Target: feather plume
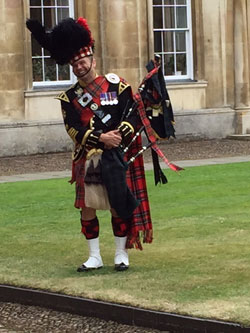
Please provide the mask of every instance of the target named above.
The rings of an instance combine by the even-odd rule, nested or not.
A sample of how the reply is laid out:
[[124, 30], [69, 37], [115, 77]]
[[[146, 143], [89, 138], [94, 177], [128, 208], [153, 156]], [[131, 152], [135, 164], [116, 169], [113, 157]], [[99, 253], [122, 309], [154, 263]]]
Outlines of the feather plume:
[[73, 18], [67, 18], [63, 20], [50, 31], [46, 32], [44, 27], [36, 20], [27, 20], [26, 25], [40, 45], [49, 51], [51, 56], [58, 64], [63, 65], [68, 63], [71, 59], [82, 47], [91, 46], [94, 48], [94, 42], [91, 36], [90, 30], [86, 22], [81, 21], [85, 19], [80, 20], [81, 23], [78, 24]]
[[29, 19], [26, 21], [26, 25], [27, 27], [31, 32], [34, 37], [40, 45], [44, 48], [48, 50], [50, 50], [50, 42], [49, 33], [46, 33], [45, 28], [46, 27], [43, 27], [39, 21], [33, 19]]
[[81, 17], [79, 19], [78, 17], [77, 23], [83, 27], [86, 31], [88, 31], [90, 39], [89, 45], [87, 46], [93, 46], [94, 44], [94, 38], [93, 40], [92, 35], [89, 27], [87, 23], [87, 20]]

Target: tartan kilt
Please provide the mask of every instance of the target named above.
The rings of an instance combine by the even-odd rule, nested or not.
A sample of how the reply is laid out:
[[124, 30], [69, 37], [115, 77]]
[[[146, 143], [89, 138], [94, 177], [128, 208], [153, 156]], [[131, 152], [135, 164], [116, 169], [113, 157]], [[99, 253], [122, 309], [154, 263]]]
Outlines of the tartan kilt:
[[75, 201], [74, 206], [79, 209], [85, 207], [85, 203], [84, 199], [85, 195], [84, 182], [85, 168], [86, 158], [82, 157], [79, 161], [75, 163], [73, 160], [72, 165], [72, 176], [71, 183], [75, 182]]
[[[141, 155], [136, 158], [134, 162], [130, 164], [126, 174], [127, 185], [133, 194], [140, 203], [138, 207], [134, 211], [129, 223], [129, 229], [127, 243], [126, 247], [139, 249], [142, 250], [141, 237], [144, 244], [145, 243], [151, 243], [153, 239], [152, 225], [149, 202], [148, 198], [143, 160], [143, 156]], [[72, 176], [71, 183], [76, 182], [75, 186], [76, 192], [75, 203], [75, 207], [79, 209], [85, 207], [84, 197], [85, 193], [84, 188], [84, 178], [86, 157], [84, 157], [76, 163], [73, 162], [72, 167]], [[124, 158], [127, 161], [139, 151], [141, 147], [141, 137], [138, 137], [131, 145]]]

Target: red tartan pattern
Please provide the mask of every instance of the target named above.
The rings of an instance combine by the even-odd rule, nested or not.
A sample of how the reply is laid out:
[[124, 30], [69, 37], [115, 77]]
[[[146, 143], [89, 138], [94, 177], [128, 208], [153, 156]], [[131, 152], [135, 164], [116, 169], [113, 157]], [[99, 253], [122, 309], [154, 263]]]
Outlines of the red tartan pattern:
[[154, 132], [152, 128], [149, 120], [146, 115], [145, 107], [140, 94], [138, 93], [137, 92], [134, 96], [134, 100], [138, 103], [138, 105], [137, 109], [143, 125], [144, 125], [145, 129], [146, 132], [150, 142], [154, 143], [156, 142], [156, 138]]
[[[108, 90], [109, 84], [105, 77], [103, 76], [98, 76], [93, 82], [86, 87], [82, 88], [84, 90], [83, 91], [82, 95], [87, 92], [92, 96], [92, 101], [97, 104], [100, 105], [100, 95], [102, 92], [106, 92]], [[87, 126], [90, 120], [93, 116], [94, 114], [92, 110], [88, 107], [83, 107], [78, 101], [79, 96], [78, 98], [77, 96], [72, 102], [75, 108], [81, 115], [81, 119], [83, 126]]]
[[123, 237], [127, 236], [128, 230], [128, 221], [125, 221], [122, 219], [121, 218], [112, 216], [111, 220], [113, 232], [114, 236]]
[[103, 76], [98, 76], [97, 78], [86, 87], [83, 89], [85, 90], [92, 96], [94, 101], [97, 102], [95, 99], [99, 100], [100, 95], [102, 92], [106, 92], [109, 86], [109, 84], [105, 77]]
[[85, 203], [84, 199], [85, 195], [84, 184], [85, 162], [86, 161], [85, 158], [81, 158], [77, 163], [72, 162], [72, 181], [75, 181], [76, 196], [75, 201], [75, 207], [79, 209], [85, 207]]
[[81, 231], [84, 235], [86, 239], [93, 239], [98, 237], [99, 235], [99, 222], [97, 217], [93, 218], [95, 219], [84, 221], [86, 220], [81, 219], [81, 227], [82, 225]]
[[[136, 248], [142, 250], [141, 240], [140, 239], [142, 234], [144, 244], [145, 243], [151, 243], [153, 239], [152, 224], [150, 213], [150, 209], [148, 197], [147, 192], [143, 158], [142, 154], [135, 159], [135, 160], [129, 167], [127, 174], [127, 184], [131, 191], [140, 202], [140, 204], [135, 210], [132, 217], [131, 222], [131, 228], [128, 233], [127, 248]], [[125, 157], [126, 160], [128, 160], [133, 156], [140, 150], [141, 146], [141, 137], [139, 136], [136, 140], [131, 146]]]

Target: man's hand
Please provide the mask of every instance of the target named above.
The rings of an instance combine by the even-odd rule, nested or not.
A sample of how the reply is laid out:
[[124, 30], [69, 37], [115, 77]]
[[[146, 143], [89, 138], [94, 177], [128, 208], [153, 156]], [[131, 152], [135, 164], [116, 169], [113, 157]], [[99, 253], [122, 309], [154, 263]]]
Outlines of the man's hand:
[[119, 130], [113, 130], [106, 133], [102, 133], [99, 138], [99, 141], [104, 143], [105, 148], [107, 149], [111, 149], [119, 146], [122, 140], [121, 134], [120, 134]]

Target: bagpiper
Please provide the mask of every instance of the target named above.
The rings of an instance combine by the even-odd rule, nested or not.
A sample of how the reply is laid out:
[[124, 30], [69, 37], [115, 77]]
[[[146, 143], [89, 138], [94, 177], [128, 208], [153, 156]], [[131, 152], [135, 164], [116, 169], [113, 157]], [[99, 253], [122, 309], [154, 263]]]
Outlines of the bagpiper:
[[86, 20], [82, 18], [75, 20], [71, 18], [66, 18], [49, 31], [36, 20], [27, 20], [27, 27], [41, 46], [50, 52], [51, 57], [59, 65], [70, 64], [78, 82], [57, 97], [60, 101], [65, 128], [75, 145], [73, 156], [71, 183], [75, 183], [76, 194], [75, 205], [80, 211], [81, 231], [88, 243], [89, 253], [88, 259], [77, 268], [77, 272], [83, 272], [104, 267], [100, 252], [99, 243], [99, 223], [96, 210], [111, 210], [111, 223], [115, 240], [114, 266], [117, 271], [127, 270], [129, 266], [128, 248], [142, 249], [142, 242], [151, 243], [153, 238], [152, 225], [145, 178], [143, 159], [141, 154], [131, 164], [127, 163], [142, 149], [141, 136], [135, 134], [142, 125], [141, 119], [136, 109], [138, 103], [134, 100], [131, 87], [125, 80], [113, 73], [98, 75], [96, 71], [96, 61], [94, 55], [94, 40]]

